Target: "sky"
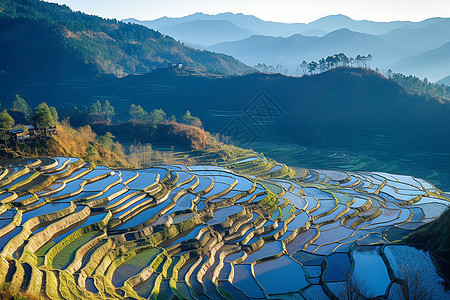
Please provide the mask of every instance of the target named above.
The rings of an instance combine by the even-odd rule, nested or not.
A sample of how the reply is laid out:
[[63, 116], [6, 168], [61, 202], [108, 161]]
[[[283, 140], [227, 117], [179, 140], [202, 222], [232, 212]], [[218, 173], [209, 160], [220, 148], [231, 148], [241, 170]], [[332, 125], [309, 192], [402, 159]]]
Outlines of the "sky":
[[73, 10], [77, 10], [107, 18], [125, 19], [131, 17], [142, 20], [151, 20], [165, 16], [174, 17], [180, 17], [199, 12], [214, 14], [225, 12], [241, 13], [249, 15], [254, 15], [264, 20], [293, 23], [298, 22], [310, 22], [324, 16], [335, 14], [343, 14], [357, 20], [389, 21], [400, 20], [420, 21], [432, 17], [450, 17], [450, 0], [444, 0], [320, 0], [46, 0], [51, 2], [69, 5]]

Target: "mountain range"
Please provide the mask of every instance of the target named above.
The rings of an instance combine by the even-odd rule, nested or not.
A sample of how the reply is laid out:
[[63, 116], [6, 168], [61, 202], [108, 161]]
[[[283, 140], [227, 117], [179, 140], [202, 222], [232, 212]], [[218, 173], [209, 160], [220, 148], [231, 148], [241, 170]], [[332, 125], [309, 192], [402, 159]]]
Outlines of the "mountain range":
[[[385, 70], [391, 69], [395, 72], [407, 73], [416, 69], [412, 66], [407, 66], [401, 62], [408, 58], [414, 66], [422, 62], [414, 61], [414, 57], [420, 59], [422, 54], [439, 48], [450, 41], [450, 19], [442, 18], [432, 18], [420, 22], [400, 21], [389, 22], [357, 21], [343, 15], [335, 15], [324, 17], [309, 23], [285, 23], [265, 21], [250, 15], [227, 13], [212, 15], [198, 13], [181, 18], [171, 18], [165, 17], [151, 21], [141, 21], [134, 19], [128, 19], [123, 21], [141, 24], [172, 36], [194, 47], [210, 50], [231, 55], [249, 65], [261, 63], [272, 65], [283, 64], [294, 76], [300, 62], [304, 60], [308, 61], [315, 60], [337, 53], [342, 52], [349, 56], [372, 54], [374, 58], [372, 66]], [[428, 68], [426, 72], [422, 72], [415, 74], [436, 81], [450, 74], [449, 69], [439, 68]], [[450, 57], [445, 55], [440, 51], [434, 51], [440, 56], [435, 59], [445, 62], [450, 62]]]
[[360, 54], [368, 55], [370, 53], [374, 57], [373, 61], [374, 65], [384, 65], [403, 57], [405, 52], [402, 48], [395, 47], [381, 38], [373, 35], [351, 31], [347, 29], [340, 29], [327, 34], [322, 37], [310, 37], [297, 34], [286, 38], [282, 37], [252, 36], [241, 41], [220, 43], [207, 48], [216, 52], [226, 53], [250, 65], [255, 65], [261, 62], [274, 65], [281, 64], [291, 69], [291, 75], [294, 67], [298, 66], [304, 59], [308, 62], [312, 60], [317, 60], [328, 55], [342, 52], [354, 57]]
[[446, 76], [448, 77], [443, 78], [437, 82], [440, 84], [444, 84], [450, 86], [450, 76]]
[[[41, 1], [27, 0], [18, 1], [3, 0], [0, 5], [0, 98], [5, 104], [19, 94], [34, 106], [45, 100], [49, 105], [57, 107], [62, 119], [70, 117], [75, 107], [89, 106], [96, 101], [107, 99], [115, 107], [116, 121], [128, 121], [131, 104], [140, 105], [147, 111], [159, 108], [178, 116], [190, 110], [210, 131], [226, 135], [244, 128], [246, 137], [266, 139], [275, 143], [295, 140], [304, 143], [326, 143], [332, 138], [352, 139], [362, 132], [369, 139], [382, 135], [400, 145], [399, 136], [407, 137], [420, 147], [432, 147], [436, 152], [448, 150], [450, 140], [441, 138], [450, 134], [448, 123], [450, 105], [444, 101], [408, 93], [395, 82], [374, 71], [358, 68], [338, 68], [321, 74], [299, 78], [276, 74], [256, 73], [239, 76], [210, 76], [203, 74], [186, 72], [184, 68], [164, 68], [169, 63], [179, 62], [204, 72], [220, 74], [241, 74], [255, 70], [230, 56], [190, 48], [172, 38], [143, 26], [105, 19], [73, 11], [67, 7]], [[258, 49], [254, 48], [255, 56], [264, 53], [264, 48], [275, 47], [282, 41], [288, 41], [291, 45], [273, 52], [294, 48], [305, 55], [307, 46], [317, 52], [332, 43], [344, 47], [352, 46], [358, 51], [368, 51], [367, 44], [381, 52], [391, 48], [386, 40], [371, 34], [339, 29], [320, 37], [297, 35], [289, 37], [275, 37], [253, 36], [244, 40], [261, 39]], [[274, 118], [269, 120], [258, 110], [268, 103], [277, 113]], [[445, 46], [442, 51], [418, 59], [423, 60], [447, 54]], [[267, 40], [276, 40], [271, 44], [263, 44]], [[352, 48], [335, 48], [348, 51]], [[242, 128], [232, 128], [236, 124]]]
[[[96, 17], [73, 11], [68, 7], [41, 1], [28, 0], [20, 1], [5, 0], [0, 3], [0, 74], [7, 74], [38, 76], [58, 76], [65, 73], [96, 76], [96, 74], [112, 74], [119, 77], [129, 74], [144, 74], [169, 64], [181, 64], [197, 72], [230, 75], [254, 72], [253, 66], [259, 63], [275, 66], [279, 64], [292, 75], [296, 75], [300, 62], [315, 60], [341, 52], [351, 56], [372, 54], [373, 58], [371, 67], [424, 77], [433, 82], [449, 76], [450, 19], [435, 18], [417, 22], [386, 22], [356, 21], [342, 15], [328, 16], [307, 24], [298, 23], [290, 24], [264, 21], [253, 16], [225, 13], [216, 15], [196, 14], [181, 18], [161, 18], [151, 22], [132, 20], [125, 20], [144, 24], [153, 28]], [[173, 39], [168, 33], [181, 41]], [[153, 29], [161, 30], [163, 34]]]
[[[164, 17], [150, 21], [143, 21], [131, 18], [122, 21], [127, 22], [138, 23], [165, 33], [170, 31], [175, 38], [183, 39], [185, 36], [179, 35], [177, 31], [173, 29], [176, 24], [181, 29], [180, 25], [196, 21], [206, 21], [201, 25], [212, 24], [217, 21], [227, 21], [235, 25], [240, 31], [247, 32], [248, 36], [253, 35], [278, 36], [287, 37], [296, 34], [300, 34], [310, 36], [322, 36], [329, 32], [344, 28], [365, 33], [376, 35], [386, 34], [393, 30], [400, 28], [417, 29], [425, 27], [439, 22], [444, 19], [440, 18], [436, 18], [425, 20], [421, 22], [400, 21], [392, 22], [377, 22], [364, 20], [360, 21], [354, 20], [344, 15], [332, 15], [324, 17], [309, 23], [288, 23], [265, 21], [251, 15], [228, 13], [221, 13], [216, 15], [212, 15], [201, 13], [196, 13], [191, 15], [179, 18]], [[205, 46], [210, 46], [201, 39], [188, 41]], [[195, 29], [200, 32], [206, 30], [210, 30], [198, 25]], [[217, 36], [221, 36], [221, 31], [216, 31]], [[222, 42], [230, 41], [223, 37]]]
[[442, 46], [436, 49], [431, 50], [420, 54], [408, 57], [401, 60], [392, 65], [392, 69], [397, 70], [402, 70], [403, 73], [408, 74], [413, 74], [419, 77], [428, 77], [428, 74], [434, 74], [431, 78], [433, 81], [447, 76], [450, 72], [450, 41]]
[[2, 0], [0, 4], [0, 72], [21, 77], [41, 77], [50, 76], [55, 77], [65, 74], [72, 76], [76, 74], [94, 76], [98, 74], [111, 74], [120, 77], [130, 74], [142, 74], [147, 73], [158, 67], [165, 67], [169, 64], [181, 64], [198, 72], [221, 74], [242, 74], [253, 71], [252, 68], [227, 55], [214, 53], [188, 47], [170, 37], [140, 25], [128, 24], [115, 20], [102, 18], [73, 11], [68, 7], [42, 1], [28, 0], [17, 1], [9, 0]]

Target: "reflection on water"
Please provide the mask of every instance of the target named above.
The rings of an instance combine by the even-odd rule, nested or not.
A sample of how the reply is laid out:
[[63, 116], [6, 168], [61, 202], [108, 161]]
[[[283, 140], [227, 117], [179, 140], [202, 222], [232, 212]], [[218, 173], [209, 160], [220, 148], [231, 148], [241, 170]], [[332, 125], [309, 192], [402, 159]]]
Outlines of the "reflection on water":
[[369, 140], [359, 137], [344, 139], [327, 140], [327, 145], [302, 145], [291, 143], [276, 143], [260, 141], [252, 144], [252, 149], [258, 152], [262, 152], [265, 156], [294, 167], [350, 171], [370, 171], [385, 172], [395, 174], [410, 175], [428, 180], [440, 189], [446, 192], [450, 191], [450, 153], [441, 153], [431, 152], [407, 146], [405, 142], [403, 147], [398, 146], [398, 141], [390, 141], [378, 135], [378, 138]]

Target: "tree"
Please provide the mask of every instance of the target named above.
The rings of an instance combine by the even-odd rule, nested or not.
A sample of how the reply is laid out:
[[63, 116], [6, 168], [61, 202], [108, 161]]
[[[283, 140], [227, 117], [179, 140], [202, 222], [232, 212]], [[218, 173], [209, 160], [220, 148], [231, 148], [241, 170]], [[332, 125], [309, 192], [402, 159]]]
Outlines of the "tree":
[[75, 127], [79, 127], [89, 123], [89, 120], [90, 108], [85, 105], [83, 105], [78, 107], [76, 106], [66, 112], [66, 114], [70, 120], [70, 124]]
[[353, 66], [355, 62], [355, 59], [351, 57], [350, 56], [349, 61], [350, 66]]
[[318, 65], [317, 62], [311, 61], [308, 65], [308, 70], [310, 74], [314, 74], [316, 70]]
[[266, 64], [264, 63], [257, 63], [259, 64], [255, 65], [255, 67], [259, 72], [263, 72], [267, 73], [268, 72], [268, 68]]
[[326, 59], [326, 64], [327, 62], [328, 69], [330, 69], [334, 68], [334, 61], [333, 57], [329, 56]]
[[276, 72], [279, 73], [283, 73], [284, 69], [285, 69], [281, 64], [277, 64], [276, 68]]
[[149, 118], [149, 114], [139, 105], [135, 106], [137, 105], [132, 104], [130, 107], [129, 113], [130, 113], [132, 121], [133, 120], [147, 121]]
[[341, 62], [340, 56], [338, 54], [334, 54], [332, 57], [333, 63], [334, 63], [334, 67], [339, 67]]
[[446, 85], [433, 83], [429, 82], [427, 78], [421, 79], [415, 76], [409, 75], [409, 76], [399, 73], [394, 73], [389, 69], [386, 75], [389, 79], [397, 83], [403, 87], [407, 91], [414, 94], [423, 95], [428, 98], [431, 97], [435, 98], [440, 99], [450, 100], [450, 91]]
[[155, 126], [156, 128], [156, 124], [160, 123], [165, 119], [166, 115], [166, 113], [161, 109], [155, 109], [151, 111], [149, 115], [149, 122]]
[[50, 107], [44, 102], [43, 102], [35, 109], [34, 114], [32, 118], [33, 124], [38, 128], [47, 128], [56, 126], [58, 119], [57, 113], [55, 108], [54, 107]]
[[430, 291], [431, 287], [426, 284], [427, 280], [424, 275], [425, 274], [418, 271], [419, 270], [414, 270], [404, 265], [401, 268], [404, 275], [403, 276], [404, 284], [403, 282], [404, 287], [403, 291], [404, 295], [404, 299], [429, 299]]
[[389, 79], [391, 79], [393, 75], [393, 72], [390, 68], [387, 72], [387, 75]]
[[254, 66], [259, 72], [263, 72], [264, 68], [263, 69], [263, 64], [262, 63], [258, 63], [258, 64]]
[[106, 132], [105, 135], [96, 137], [99, 144], [109, 150], [113, 150], [112, 149], [114, 145], [114, 140], [112, 139], [116, 138], [109, 132]]
[[115, 110], [108, 100], [106, 100], [103, 104], [99, 101], [98, 100], [90, 106], [89, 113], [91, 116], [95, 116], [103, 122], [105, 122], [110, 123], [115, 115]]
[[9, 130], [11, 130], [14, 125], [15, 122], [13, 118], [8, 114], [6, 109], [3, 109], [0, 113], [0, 139], [5, 140], [7, 139]]
[[56, 122], [57, 122], [59, 118], [58, 119], [58, 114], [56, 108], [52, 106], [50, 106], [49, 109], [50, 109], [50, 113], [52, 117], [56, 124]]
[[372, 59], [373, 58], [371, 54], [370, 53], [367, 57], [368, 67], [370, 70], [370, 63]]
[[15, 100], [12, 105], [12, 110], [17, 111], [24, 113], [26, 119], [29, 119], [31, 110], [27, 102], [22, 98], [18, 95], [16, 95], [15, 98]]
[[267, 73], [268, 71], [268, 67], [264, 62], [262, 65], [263, 72]]
[[104, 113], [106, 118], [107, 121], [108, 119], [108, 123], [111, 122], [112, 118], [116, 115], [116, 113], [113, 106], [110, 104], [108, 100], [105, 100], [105, 103], [103, 103], [102, 108], [102, 113]]
[[300, 68], [301, 67], [303, 71], [303, 75], [305, 75], [307, 70], [308, 64], [306, 61], [304, 61], [300, 64]]
[[[321, 58], [318, 62], [312, 61], [309, 64], [305, 61], [302, 62], [300, 66], [303, 70], [304, 74], [308, 73], [311, 74], [315, 74], [333, 69], [337, 67], [342, 67], [353, 66], [365, 68], [370, 68], [370, 63], [372, 59], [372, 55], [368, 54], [367, 58], [366, 56], [357, 55], [356, 58], [348, 57], [343, 53], [339, 53], [325, 58]], [[298, 66], [297, 68], [297, 74], [298, 72]]]
[[342, 66], [346, 66], [348, 65], [350, 61], [348, 57], [343, 53], [340, 53], [338, 54], [339, 60]]
[[327, 70], [327, 66], [326, 62], [324, 58], [322, 58], [319, 62], [319, 70], [322, 72]]
[[203, 125], [200, 119], [197, 117], [192, 116], [189, 110], [181, 117], [183, 123], [194, 126], [198, 127], [202, 127]]
[[90, 114], [99, 114], [101, 113], [101, 109], [102, 105], [101, 105], [100, 101], [97, 100], [94, 104], [93, 102], [90, 108]]
[[102, 112], [105, 116], [106, 119], [108, 123], [110, 123], [112, 119], [115, 115], [115, 110], [113, 106], [112, 106], [108, 100], [105, 100], [104, 104], [102, 106]]
[[188, 109], [185, 114], [181, 117], [182, 122], [186, 124], [188, 124], [188, 123], [192, 117], [190, 112]]
[[357, 66], [357, 67], [361, 67], [362, 58], [361, 55], [357, 55], [355, 59]]

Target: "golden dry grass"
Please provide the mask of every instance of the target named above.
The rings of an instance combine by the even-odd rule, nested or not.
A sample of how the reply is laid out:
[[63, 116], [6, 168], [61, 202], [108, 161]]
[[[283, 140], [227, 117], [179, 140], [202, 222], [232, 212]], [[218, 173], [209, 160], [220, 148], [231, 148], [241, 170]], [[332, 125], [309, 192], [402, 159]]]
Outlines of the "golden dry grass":
[[99, 164], [114, 167], [129, 167], [131, 166], [127, 159], [121, 144], [112, 140], [111, 136], [106, 135], [100, 137], [96, 135], [88, 125], [76, 129], [72, 128], [67, 121], [63, 121], [57, 125], [56, 134], [50, 141], [45, 154], [54, 156], [59, 155], [77, 157]]

